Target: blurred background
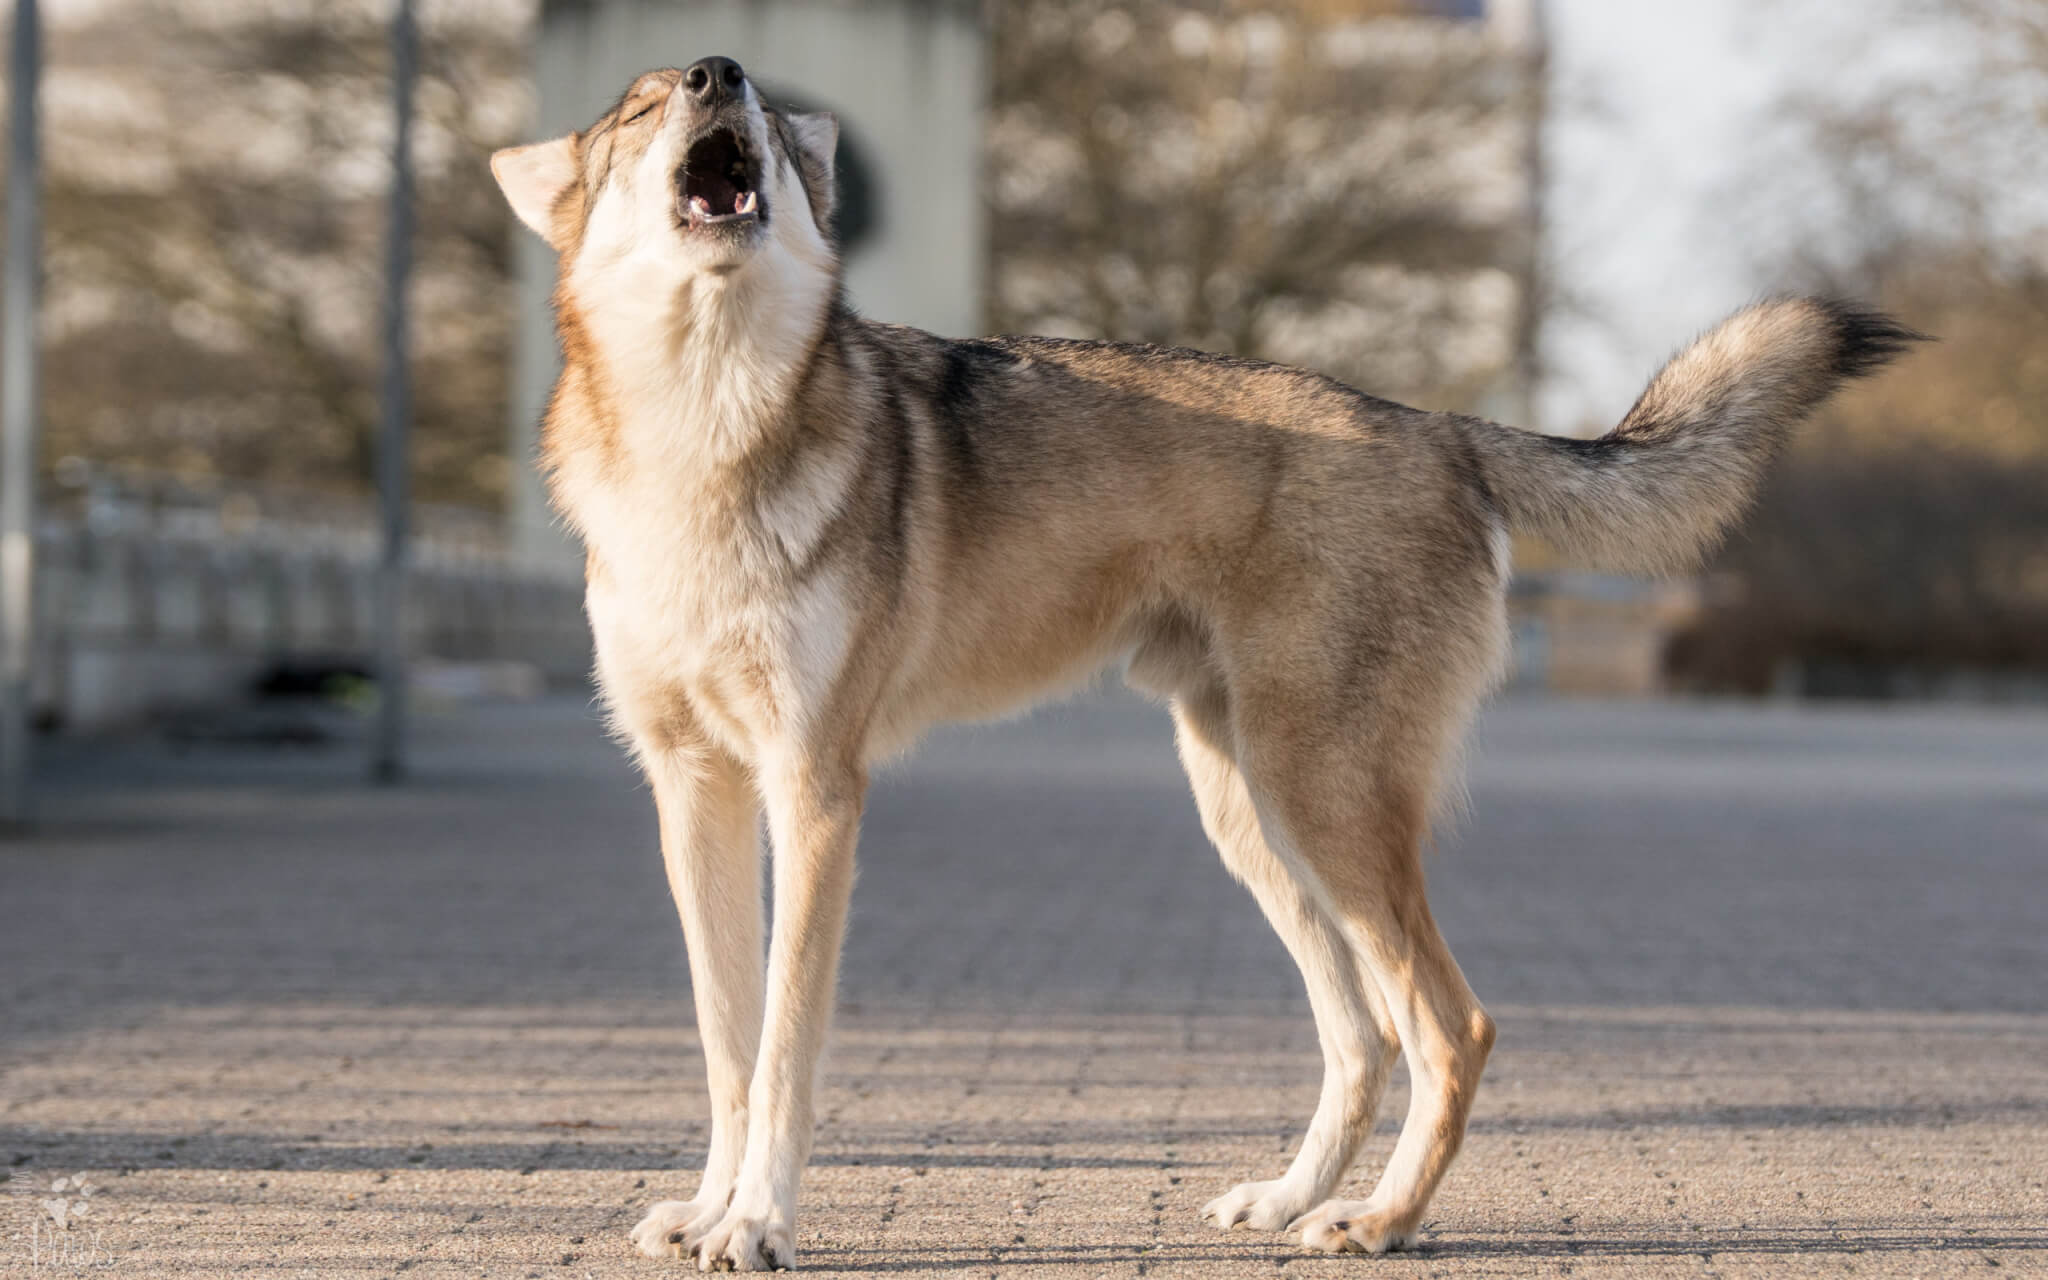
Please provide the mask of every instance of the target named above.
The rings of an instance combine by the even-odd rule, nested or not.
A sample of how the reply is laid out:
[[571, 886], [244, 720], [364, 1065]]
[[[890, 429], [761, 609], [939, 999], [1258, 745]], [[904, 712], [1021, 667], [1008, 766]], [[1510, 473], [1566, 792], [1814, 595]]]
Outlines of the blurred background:
[[[574, 1261], [628, 1275], [623, 1233], [702, 1156], [708, 1107], [651, 803], [591, 704], [579, 556], [548, 513], [531, 458], [554, 363], [548, 250], [509, 216], [486, 165], [493, 149], [587, 125], [640, 70], [727, 53], [781, 102], [838, 112], [847, 288], [868, 315], [957, 334], [1015, 330], [1189, 345], [1317, 367], [1375, 394], [1577, 436], [1606, 431], [1674, 348], [1759, 293], [1819, 289], [1871, 300], [1937, 337], [1811, 423], [1727, 549], [1690, 579], [1634, 581], [1517, 545], [1512, 690], [1481, 716], [1470, 777], [1474, 817], [1438, 832], [1431, 904], [1503, 1038], [1419, 1273], [1753, 1261], [1771, 1275], [1814, 1253], [1916, 1275], [2042, 1260], [2040, 1151], [2048, 1131], [2048, 179], [2048, 2], [2029, 0], [416, 0], [43, 0], [38, 41], [11, 0], [8, 286], [0, 305], [0, 771], [0, 1038], [0, 1256], [29, 1259], [87, 1203], [72, 1174], [104, 1187], [79, 1239], [160, 1276], [298, 1264], [341, 1274], [532, 1274]], [[877, 782], [867, 811], [820, 1150], [805, 1191], [806, 1260], [854, 1271], [1030, 1261], [1044, 1274], [1237, 1276], [1297, 1260], [1278, 1238], [1206, 1234], [1198, 1208], [1237, 1177], [1272, 1175], [1316, 1096], [1317, 1047], [1294, 966], [1203, 841], [1162, 710], [1114, 691], [996, 728], [951, 729]]]
[[[1312, 366], [1377, 394], [1570, 434], [1598, 434], [1682, 340], [1760, 291], [1818, 288], [1875, 300], [1944, 340], [1828, 411], [1777, 475], [1752, 522], [1696, 581], [1651, 583], [1590, 574], [1532, 544], [1518, 548], [1515, 686], [1560, 692], [2029, 699], [2048, 694], [2048, 462], [2048, 8], [2019, 0], [1738, 0], [1673, 8], [1606, 0], [1219, 0], [1213, 3], [425, 0], [418, 12], [409, 472], [413, 513], [404, 643], [429, 689], [521, 691], [579, 681], [586, 660], [573, 553], [548, 512], [529, 458], [555, 356], [545, 310], [550, 254], [508, 218], [484, 163], [493, 148], [587, 124], [637, 70], [719, 49], [744, 61], [777, 98], [841, 115], [849, 291], [869, 314], [954, 334], [1015, 330], [1181, 344]], [[182, 723], [263, 690], [374, 695], [375, 474], [392, 137], [390, 5], [347, 2], [56, 0], [46, 3], [41, 95], [45, 177], [32, 713], [42, 731], [88, 735]]]

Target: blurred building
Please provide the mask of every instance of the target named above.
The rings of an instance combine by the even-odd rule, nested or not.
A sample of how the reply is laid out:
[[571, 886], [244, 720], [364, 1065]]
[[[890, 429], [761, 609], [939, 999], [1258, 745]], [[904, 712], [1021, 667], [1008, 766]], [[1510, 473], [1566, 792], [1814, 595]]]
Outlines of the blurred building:
[[[983, 118], [988, 94], [985, 35], [975, 0], [543, 0], [535, 60], [539, 107], [534, 137], [554, 136], [585, 126], [605, 111], [637, 73], [714, 54], [732, 57], [748, 70], [769, 101], [835, 113], [840, 121], [841, 222], [848, 292], [853, 304], [876, 317], [955, 335], [971, 335], [981, 328], [986, 225], [980, 193]], [[521, 237], [518, 259], [520, 310], [511, 429], [516, 472], [509, 504], [514, 536], [523, 551], [543, 558], [570, 555], [531, 464], [540, 416], [559, 364], [547, 301], [554, 270], [552, 254], [533, 237]]]

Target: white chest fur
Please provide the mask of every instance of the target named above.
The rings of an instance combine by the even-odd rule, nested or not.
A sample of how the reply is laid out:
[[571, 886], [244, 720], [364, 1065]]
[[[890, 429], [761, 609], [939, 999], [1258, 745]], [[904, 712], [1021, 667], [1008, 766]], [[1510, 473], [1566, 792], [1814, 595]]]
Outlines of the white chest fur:
[[566, 467], [562, 487], [596, 556], [587, 601], [598, 648], [599, 677], [606, 693], [630, 724], [637, 702], [671, 706], [679, 695], [734, 749], [750, 756], [768, 741], [801, 736], [825, 714], [851, 647], [857, 614], [848, 585], [829, 563], [813, 563], [850, 481], [853, 459], [831, 451], [801, 460], [773, 490], [746, 499], [720, 487], [719, 474], [651, 466], [616, 468], [614, 475], [579, 477]]

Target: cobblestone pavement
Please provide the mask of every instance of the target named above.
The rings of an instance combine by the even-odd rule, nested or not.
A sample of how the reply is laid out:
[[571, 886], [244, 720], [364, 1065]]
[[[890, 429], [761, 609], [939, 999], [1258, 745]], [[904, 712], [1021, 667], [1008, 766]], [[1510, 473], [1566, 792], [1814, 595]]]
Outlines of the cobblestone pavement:
[[[1521, 1275], [2048, 1274], [2048, 715], [1950, 710], [1885, 712], [1507, 702], [1487, 714], [1472, 774], [1474, 809], [1431, 863], [1438, 916], [1502, 1035], [1467, 1143], [1416, 1253], [1379, 1259], [1303, 1256], [1283, 1238], [1209, 1230], [1198, 1207], [1239, 1179], [1279, 1172], [1313, 1104], [1320, 1061], [1296, 977], [1253, 907], [1206, 851], [1159, 711], [1107, 696], [1001, 728], [948, 732], [878, 786], [870, 810], [817, 1155], [804, 1190], [799, 1264], [817, 1272], [1014, 1276]], [[624, 1236], [650, 1199], [689, 1193], [707, 1116], [680, 941], [654, 850], [652, 807], [580, 701], [432, 713], [415, 784], [372, 791], [336, 751], [66, 747], [52, 762], [43, 827], [0, 855], [0, 1275], [655, 1276], [675, 1268], [631, 1255]], [[1405, 1103], [1398, 1087], [1353, 1188], [1368, 1187]]]

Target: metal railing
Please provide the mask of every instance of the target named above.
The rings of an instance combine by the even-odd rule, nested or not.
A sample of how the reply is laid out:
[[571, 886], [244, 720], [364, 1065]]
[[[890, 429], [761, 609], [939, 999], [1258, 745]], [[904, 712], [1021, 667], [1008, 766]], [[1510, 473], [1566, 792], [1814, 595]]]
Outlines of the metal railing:
[[[363, 497], [192, 479], [135, 469], [66, 462], [46, 496], [37, 532], [35, 708], [43, 719], [81, 730], [112, 728], [166, 706], [235, 697], [263, 668], [294, 659], [343, 660], [369, 667], [375, 648], [375, 584], [381, 548], [376, 504]], [[413, 508], [402, 642], [411, 655], [453, 660], [521, 662], [554, 680], [578, 679], [588, 670], [589, 648], [578, 577], [557, 563], [524, 560], [511, 549], [494, 512], [425, 504]]]

